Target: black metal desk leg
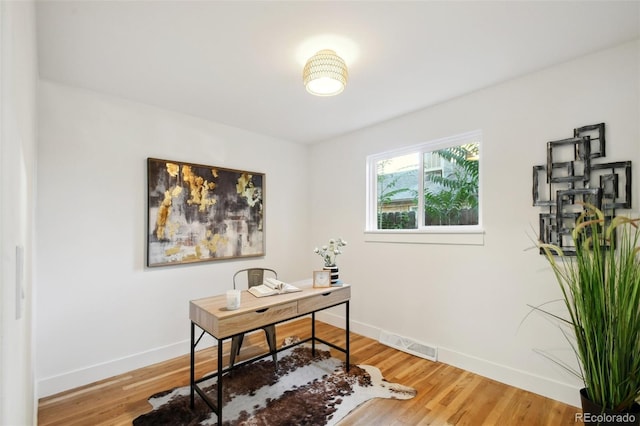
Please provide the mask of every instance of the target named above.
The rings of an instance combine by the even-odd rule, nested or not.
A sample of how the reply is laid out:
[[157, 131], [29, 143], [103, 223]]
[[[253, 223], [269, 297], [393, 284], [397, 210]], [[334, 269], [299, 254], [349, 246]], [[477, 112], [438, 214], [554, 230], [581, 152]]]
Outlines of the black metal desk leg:
[[312, 356], [315, 357], [315, 312], [312, 312], [312, 337], [311, 341], [312, 345]]
[[350, 341], [349, 313], [349, 301], [347, 301], [346, 304], [346, 317], [345, 322], [346, 322], [345, 326], [346, 332], [346, 359], [347, 371], [349, 371], [350, 365], [350, 344], [349, 339]]
[[218, 360], [217, 383], [217, 406], [218, 426], [222, 426], [222, 380], [223, 364], [222, 360], [223, 356], [223, 342], [221, 339], [217, 339], [218, 343]]
[[195, 374], [194, 370], [195, 364], [195, 346], [194, 342], [195, 336], [195, 326], [193, 322], [191, 322], [191, 327], [190, 360], [190, 408], [193, 409], [194, 407], [194, 396]]

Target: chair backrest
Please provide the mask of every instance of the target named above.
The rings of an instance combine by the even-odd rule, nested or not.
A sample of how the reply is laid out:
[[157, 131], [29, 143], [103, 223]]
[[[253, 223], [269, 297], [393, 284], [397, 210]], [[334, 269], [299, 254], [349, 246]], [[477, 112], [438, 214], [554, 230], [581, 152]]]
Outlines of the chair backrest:
[[236, 272], [233, 277], [234, 290], [240, 282], [239, 276], [246, 272], [247, 287], [251, 287], [263, 284], [265, 272], [273, 274], [274, 278], [277, 278], [277, 273], [275, 270], [268, 268], [246, 268], [248, 269], [243, 269]]

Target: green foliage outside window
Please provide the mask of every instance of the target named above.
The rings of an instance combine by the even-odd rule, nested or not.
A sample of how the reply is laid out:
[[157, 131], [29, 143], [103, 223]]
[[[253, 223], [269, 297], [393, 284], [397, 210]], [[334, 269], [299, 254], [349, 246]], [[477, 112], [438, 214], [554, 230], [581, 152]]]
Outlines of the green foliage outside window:
[[479, 177], [478, 144], [469, 144], [442, 149], [435, 153], [452, 165], [450, 172], [442, 176], [435, 174], [430, 174], [427, 178], [425, 184], [425, 225], [478, 225], [478, 199]]

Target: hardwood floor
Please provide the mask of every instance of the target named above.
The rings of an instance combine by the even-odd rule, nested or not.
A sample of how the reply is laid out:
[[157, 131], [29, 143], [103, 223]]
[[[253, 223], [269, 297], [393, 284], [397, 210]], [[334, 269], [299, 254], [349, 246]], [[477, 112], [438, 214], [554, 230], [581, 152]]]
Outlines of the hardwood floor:
[[[351, 333], [351, 363], [376, 365], [387, 380], [413, 387], [419, 392], [416, 397], [407, 401], [379, 399], [364, 404], [342, 422], [340, 426], [357, 425], [361, 426], [384, 425], [541, 425], [582, 425], [574, 420], [577, 408], [508, 386], [445, 364], [425, 360], [388, 347], [368, 338]], [[39, 400], [39, 425], [130, 425], [133, 419], [151, 409], [146, 399], [152, 394], [189, 383], [189, 355], [186, 355]], [[278, 343], [288, 336], [310, 337], [310, 319], [304, 318], [290, 323], [279, 325], [277, 329]], [[216, 351], [209, 348], [198, 352], [196, 358], [196, 375], [200, 376], [216, 369]], [[240, 358], [246, 358], [267, 350], [263, 333], [257, 333], [245, 338]], [[317, 321], [317, 336], [344, 345], [344, 331]], [[225, 344], [225, 358], [229, 354]]]

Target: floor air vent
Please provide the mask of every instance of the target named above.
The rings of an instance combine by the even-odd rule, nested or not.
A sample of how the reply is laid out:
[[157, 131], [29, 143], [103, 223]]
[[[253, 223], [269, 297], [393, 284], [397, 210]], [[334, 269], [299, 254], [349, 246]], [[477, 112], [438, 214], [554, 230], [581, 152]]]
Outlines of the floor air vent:
[[383, 330], [380, 334], [379, 342], [405, 352], [433, 361], [437, 361], [437, 347], [424, 344], [405, 337], [394, 334]]

